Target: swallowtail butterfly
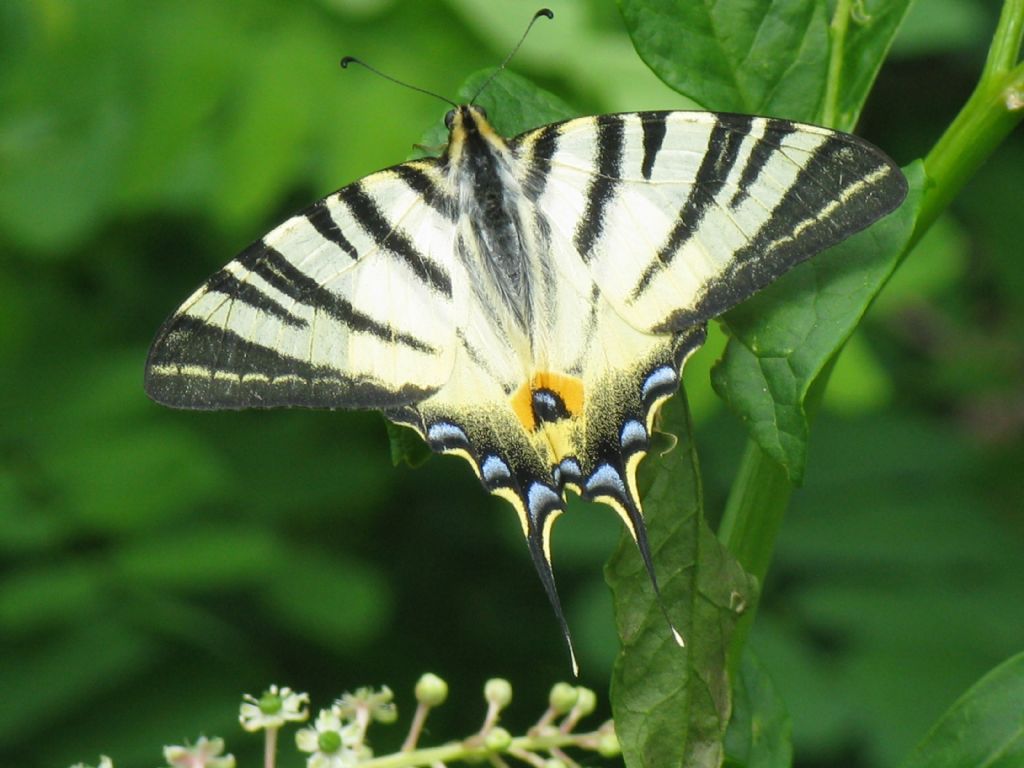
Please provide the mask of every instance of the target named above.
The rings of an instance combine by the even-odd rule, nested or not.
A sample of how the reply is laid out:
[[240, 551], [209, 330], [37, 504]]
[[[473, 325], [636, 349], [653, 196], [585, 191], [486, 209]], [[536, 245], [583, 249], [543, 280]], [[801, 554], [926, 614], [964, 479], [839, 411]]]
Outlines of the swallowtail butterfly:
[[347, 185], [282, 223], [205, 282], [160, 328], [149, 354], [144, 385], [152, 400], [181, 409], [230, 409], [282, 407], [379, 409], [392, 421], [414, 428], [435, 452], [459, 454], [471, 464], [485, 489], [508, 500], [516, 511], [534, 563], [568, 642], [569, 636], [553, 580], [550, 545], [552, 524], [564, 510], [566, 490], [612, 506], [633, 536], [651, 579], [655, 578], [636, 481], [660, 405], [676, 391], [685, 360], [704, 340], [706, 323], [806, 259], [873, 223], [899, 205], [908, 190], [903, 174], [884, 153], [855, 136], [781, 119], [743, 115], [672, 111], [608, 114], [549, 124], [506, 140], [492, 128], [483, 109], [470, 102], [447, 113], [448, 145], [440, 156], [402, 163]]

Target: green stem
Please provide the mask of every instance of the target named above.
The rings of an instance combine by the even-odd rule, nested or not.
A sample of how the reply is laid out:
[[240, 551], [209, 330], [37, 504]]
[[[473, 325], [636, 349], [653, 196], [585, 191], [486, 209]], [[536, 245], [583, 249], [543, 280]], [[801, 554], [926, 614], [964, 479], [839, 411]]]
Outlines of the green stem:
[[1021, 50], [1022, 40], [1024, 40], [1024, 2], [1020, 0], [1006, 0], [1003, 7], [981, 77], [982, 82], [993, 80], [1007, 73], [1017, 65]]
[[[757, 578], [759, 586], [763, 585], [774, 551], [776, 538], [791, 496], [793, 489], [783, 468], [763, 452], [754, 440], [748, 440], [740, 468], [728, 498], [718, 533], [719, 539], [737, 559], [746, 571]], [[735, 679], [744, 647], [755, 616], [758, 600], [747, 606], [743, 616], [737, 625], [729, 651], [728, 666], [731, 678]]]
[[[480, 762], [492, 753], [482, 746], [478, 738], [465, 742], [452, 742], [441, 746], [417, 749], [413, 751], [396, 753], [372, 759], [360, 764], [360, 768], [412, 768], [456, 761]], [[526, 736], [514, 738], [506, 751], [545, 752], [555, 749], [579, 745], [581, 740], [597, 739], [598, 734], [568, 734], [556, 733], [542, 736]]]
[[824, 126], [834, 127], [838, 118], [838, 107], [845, 42], [851, 11], [852, 0], [838, 0], [836, 7], [829, 29], [829, 37], [830, 51], [825, 95], [820, 117], [821, 121]]
[[264, 768], [275, 768], [276, 758], [276, 751], [277, 739], [280, 727], [267, 727], [265, 731]]
[[993, 39], [982, 75], [974, 91], [956, 118], [924, 159], [924, 168], [931, 185], [922, 202], [910, 247], [917, 243], [930, 226], [947, 207], [990, 154], [1024, 117], [1024, 64], [1018, 63], [1024, 32], [1024, 0], [1006, 0]]

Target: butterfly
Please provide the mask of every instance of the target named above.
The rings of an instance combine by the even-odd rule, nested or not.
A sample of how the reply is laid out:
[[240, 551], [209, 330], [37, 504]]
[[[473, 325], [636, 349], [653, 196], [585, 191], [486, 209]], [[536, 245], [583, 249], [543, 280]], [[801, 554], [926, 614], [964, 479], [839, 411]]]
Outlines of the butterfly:
[[676, 392], [686, 358], [703, 342], [707, 323], [800, 263], [887, 215], [904, 200], [908, 184], [897, 166], [880, 150], [853, 135], [782, 119], [735, 114], [671, 111], [608, 114], [551, 123], [506, 140], [493, 129], [483, 108], [470, 102], [447, 112], [448, 143], [442, 154], [396, 165], [343, 187], [278, 225], [202, 284], [160, 328], [146, 360], [145, 391], [158, 403], [187, 410], [289, 407], [379, 409], [389, 420], [416, 430], [433, 451], [466, 458], [486, 490], [509, 501], [517, 513], [531, 556], [572, 655], [571, 640], [555, 586], [550, 545], [552, 525], [564, 511], [567, 490], [614, 508], [632, 536], [657, 592], [636, 475], [650, 444], [659, 407]]

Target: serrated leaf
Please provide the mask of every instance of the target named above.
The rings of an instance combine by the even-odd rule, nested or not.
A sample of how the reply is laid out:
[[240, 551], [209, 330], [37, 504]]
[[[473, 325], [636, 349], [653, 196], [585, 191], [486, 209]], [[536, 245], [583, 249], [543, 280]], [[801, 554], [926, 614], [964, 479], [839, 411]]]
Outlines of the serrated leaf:
[[940, 719], [907, 759], [901, 764], [901, 768], [960, 768], [964, 766], [985, 766], [989, 768], [1011, 768], [1024, 764], [1024, 653], [1013, 657], [986, 675], [963, 695]]
[[745, 768], [789, 768], [793, 760], [790, 715], [770, 676], [748, 646], [743, 656], [739, 677], [733, 684], [733, 713], [726, 735], [726, 767], [741, 766]]
[[827, 7], [821, 0], [720, 0], [714, 3], [686, 3], [675, 0], [619, 0], [619, 6], [638, 54], [665, 83], [709, 109], [762, 114], [811, 121], [818, 113], [824, 94], [829, 48]]
[[911, 189], [902, 207], [875, 225], [800, 266], [724, 316], [731, 337], [723, 357], [712, 371], [712, 383], [716, 391], [745, 423], [757, 445], [784, 468], [790, 480], [798, 485], [804, 476], [809, 424], [805, 401], [816, 380], [844, 344], [899, 262], [899, 257], [912, 232], [924, 182], [923, 170], [918, 163], [905, 170]]
[[663, 408], [664, 429], [678, 436], [677, 446], [668, 453], [651, 452], [641, 468], [640, 479], [650, 543], [664, 600], [687, 643], [684, 649], [674, 643], [632, 539], [626, 534], [606, 566], [606, 579], [612, 588], [618, 629], [622, 645], [613, 673], [611, 696], [617, 733], [628, 768], [664, 768], [720, 765], [723, 755], [722, 741], [730, 713], [730, 693], [726, 660], [730, 637], [744, 605], [751, 605], [756, 588], [751, 578], [717, 540], [704, 521], [697, 461], [691, 438], [691, 426], [684, 393], [680, 392]]

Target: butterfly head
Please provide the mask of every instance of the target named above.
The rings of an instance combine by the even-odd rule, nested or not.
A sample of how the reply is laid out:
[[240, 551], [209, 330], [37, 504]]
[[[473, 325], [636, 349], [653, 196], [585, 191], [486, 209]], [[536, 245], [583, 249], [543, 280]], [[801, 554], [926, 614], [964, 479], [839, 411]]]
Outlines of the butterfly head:
[[445, 117], [445, 124], [449, 131], [448, 157], [450, 161], [458, 162], [467, 146], [473, 146], [476, 151], [486, 147], [492, 150], [506, 150], [505, 141], [492, 126], [488, 120], [486, 111], [481, 106], [470, 104], [459, 106], [449, 111]]

